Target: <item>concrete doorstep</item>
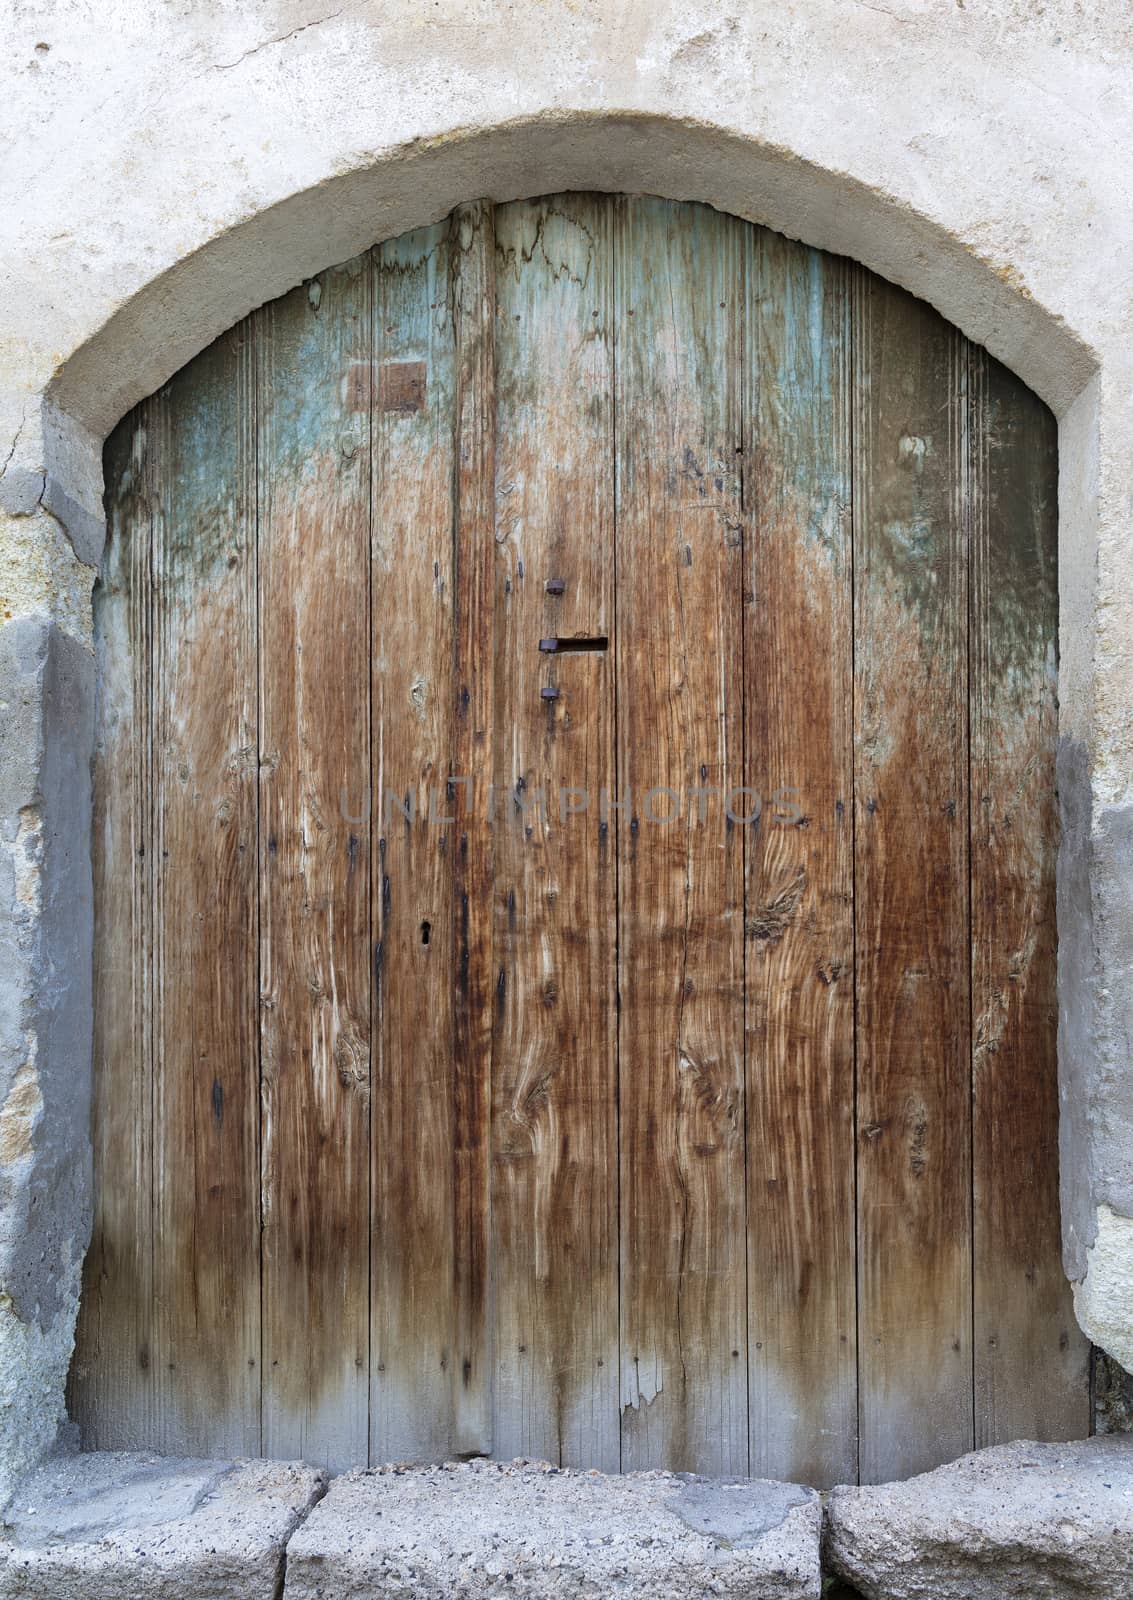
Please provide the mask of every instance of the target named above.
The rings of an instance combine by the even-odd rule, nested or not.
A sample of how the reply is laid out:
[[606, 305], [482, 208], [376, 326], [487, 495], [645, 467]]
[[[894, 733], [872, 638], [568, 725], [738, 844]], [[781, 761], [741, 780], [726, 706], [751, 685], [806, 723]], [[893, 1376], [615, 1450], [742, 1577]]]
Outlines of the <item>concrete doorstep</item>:
[[1133, 1435], [1125, 1434], [1063, 1444], [1015, 1443], [972, 1453], [955, 1462], [904, 1482], [864, 1488], [837, 1488], [826, 1498], [825, 1551], [827, 1566], [871, 1600], [1133, 1600]]
[[0, 1597], [37, 1600], [279, 1600], [287, 1540], [326, 1488], [326, 1475], [306, 1466], [266, 1461], [233, 1462], [164, 1458], [149, 1454], [93, 1453], [57, 1456], [22, 1481], [8, 1507], [0, 1534]]
[[824, 1538], [827, 1584], [841, 1576], [868, 1600], [1078, 1600], [1133, 1600], [1133, 1435], [1062, 1445], [1018, 1444], [981, 1452], [905, 1483], [832, 1491], [825, 1504], [810, 1488], [773, 1482], [721, 1482], [662, 1472], [611, 1477], [527, 1462], [477, 1462], [420, 1468], [394, 1466], [344, 1474], [329, 1483], [320, 1471], [294, 1464], [163, 1459], [149, 1454], [60, 1455], [22, 1481], [0, 1528], [0, 1600], [436, 1600], [716, 1600], [818, 1600], [824, 1589], [820, 1548]]
[[327, 1487], [323, 1475], [305, 1467], [256, 1461], [235, 1463], [171, 1460], [145, 1455], [91, 1454], [57, 1458], [22, 1482], [0, 1531], [0, 1598], [6, 1600], [223, 1600], [351, 1600], [374, 1596], [426, 1600], [619, 1596], [619, 1600], [819, 1600], [821, 1503], [812, 1489], [766, 1482], [724, 1484], [666, 1472], [611, 1477], [530, 1463], [475, 1462], [431, 1468], [392, 1467], [344, 1474]]
[[475, 1600], [511, 1596], [532, 1600], [616, 1596], [620, 1600], [819, 1600], [821, 1503], [814, 1490], [768, 1481], [728, 1483], [662, 1472], [613, 1476], [554, 1468], [542, 1463], [476, 1462], [425, 1469], [385, 1468], [339, 1477], [288, 1547], [287, 1600], [359, 1600], [378, 1595], [396, 1600]]

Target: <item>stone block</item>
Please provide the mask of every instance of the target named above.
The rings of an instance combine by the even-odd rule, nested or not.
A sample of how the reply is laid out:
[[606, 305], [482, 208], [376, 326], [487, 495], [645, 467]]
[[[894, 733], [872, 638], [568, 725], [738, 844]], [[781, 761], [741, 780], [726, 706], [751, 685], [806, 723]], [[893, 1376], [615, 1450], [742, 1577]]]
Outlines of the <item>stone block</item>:
[[870, 1487], [834, 1489], [827, 1501], [826, 1553], [829, 1566], [870, 1600], [1073, 1600], [1133, 1600], [1133, 1436], [1111, 1436], [1064, 1444], [1018, 1442], [970, 1454], [951, 1464], [903, 1482]]
[[20, 1482], [0, 1531], [0, 1600], [204, 1600], [278, 1600], [286, 1541], [326, 1485], [322, 1473], [304, 1466], [264, 1461], [226, 1462], [163, 1458], [148, 1454], [94, 1453], [55, 1457]]
[[543, 1463], [476, 1462], [433, 1468], [384, 1468], [340, 1476], [289, 1545], [285, 1600], [487, 1600], [562, 1600], [616, 1596], [618, 1600], [816, 1600], [820, 1593], [820, 1502], [813, 1490], [772, 1481], [720, 1482], [663, 1472], [612, 1476], [554, 1468]]

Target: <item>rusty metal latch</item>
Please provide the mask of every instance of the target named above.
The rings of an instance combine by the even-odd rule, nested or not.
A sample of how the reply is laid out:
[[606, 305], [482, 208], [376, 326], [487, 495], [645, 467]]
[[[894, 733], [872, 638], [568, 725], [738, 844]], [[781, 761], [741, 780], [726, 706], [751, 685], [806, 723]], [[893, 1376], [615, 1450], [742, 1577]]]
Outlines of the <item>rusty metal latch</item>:
[[576, 652], [602, 652], [608, 649], [608, 636], [580, 636], [568, 638], [544, 638], [539, 641], [539, 652], [550, 654]]

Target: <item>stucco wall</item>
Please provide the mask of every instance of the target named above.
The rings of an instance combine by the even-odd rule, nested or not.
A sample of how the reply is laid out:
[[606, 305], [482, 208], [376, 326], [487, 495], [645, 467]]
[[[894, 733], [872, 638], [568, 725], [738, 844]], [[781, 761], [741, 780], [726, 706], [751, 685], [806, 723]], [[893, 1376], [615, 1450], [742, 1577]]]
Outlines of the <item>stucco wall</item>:
[[857, 260], [923, 296], [1017, 371], [1060, 415], [1063, 795], [1066, 835], [1060, 872], [1060, 1006], [1066, 1260], [1087, 1332], [1133, 1366], [1133, 508], [1133, 16], [1124, 0], [751, 0], [744, 6], [664, 0], [300, 0], [54, 0], [11, 0], [3, 23], [0, 192], [0, 707], [5, 735], [0, 755], [0, 1495], [57, 1428], [87, 1228], [90, 913], [85, 772], [92, 691], [88, 599], [101, 544], [100, 442], [119, 416], [246, 311], [324, 266], [480, 194], [504, 199], [569, 187], [640, 190], [703, 200]]

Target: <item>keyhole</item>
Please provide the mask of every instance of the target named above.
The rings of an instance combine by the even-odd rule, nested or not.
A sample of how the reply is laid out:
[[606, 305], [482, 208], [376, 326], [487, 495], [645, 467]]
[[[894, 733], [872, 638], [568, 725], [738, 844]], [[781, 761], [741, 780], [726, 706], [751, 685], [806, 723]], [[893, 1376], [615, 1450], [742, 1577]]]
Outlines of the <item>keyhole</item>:
[[427, 919], [421, 923], [421, 942], [423, 946], [428, 946], [430, 942], [431, 928], [431, 924]]

